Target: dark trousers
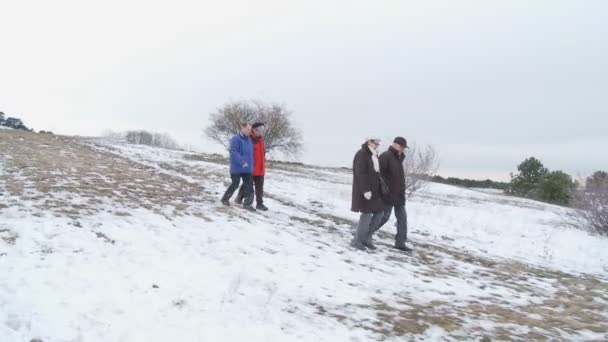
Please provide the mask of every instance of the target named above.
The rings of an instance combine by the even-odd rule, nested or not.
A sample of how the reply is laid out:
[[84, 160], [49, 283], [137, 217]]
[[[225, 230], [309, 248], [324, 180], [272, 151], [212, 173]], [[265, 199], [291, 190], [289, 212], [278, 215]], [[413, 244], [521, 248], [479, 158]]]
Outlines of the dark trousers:
[[[257, 205], [263, 205], [264, 185], [264, 176], [253, 176], [253, 182], [255, 190], [255, 197]], [[244, 197], [244, 183], [240, 188], [238, 193], [237, 195], [236, 202], [239, 203], [243, 201]]]
[[241, 178], [243, 181], [243, 191], [244, 205], [251, 205], [253, 202], [253, 183], [251, 174], [231, 174], [231, 178], [232, 182], [226, 191], [221, 200], [230, 200], [230, 199], [239, 187]]
[[[387, 206], [384, 211], [384, 215], [379, 225], [377, 226], [376, 231], [389, 221], [392, 212], [394, 207], [395, 216], [397, 220], [396, 224], [397, 232], [395, 239], [396, 240], [395, 245], [398, 246], [404, 246], [407, 239], [407, 214], [406, 209], [404, 204], [399, 206]], [[374, 230], [369, 236], [368, 243], [371, 243], [372, 236], [375, 232]]]
[[378, 227], [382, 220], [384, 215], [383, 210], [375, 213], [361, 213], [358, 225], [353, 239], [351, 243], [352, 246], [358, 249], [362, 249], [366, 244], [371, 243], [371, 238], [374, 232], [378, 230]]

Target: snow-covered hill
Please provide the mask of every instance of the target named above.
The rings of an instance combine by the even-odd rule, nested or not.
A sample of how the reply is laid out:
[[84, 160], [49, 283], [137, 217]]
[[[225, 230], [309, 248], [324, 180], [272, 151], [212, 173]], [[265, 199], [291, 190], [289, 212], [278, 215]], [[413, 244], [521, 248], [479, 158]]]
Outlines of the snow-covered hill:
[[562, 225], [560, 217], [566, 209], [535, 202], [433, 183], [408, 202], [410, 236], [415, 252], [409, 255], [390, 249], [394, 226], [387, 225], [378, 239], [380, 248], [374, 253], [354, 251], [348, 247], [357, 215], [349, 211], [351, 174], [346, 170], [275, 164], [267, 176], [269, 212], [251, 214], [237, 207], [223, 208], [218, 201], [227, 184], [227, 165], [220, 159], [183, 152], [128, 145], [104, 140], [43, 135], [5, 130], [0, 133], [0, 341], [127, 341], [324, 341], [497, 339], [532, 340], [608, 340], [608, 241]]

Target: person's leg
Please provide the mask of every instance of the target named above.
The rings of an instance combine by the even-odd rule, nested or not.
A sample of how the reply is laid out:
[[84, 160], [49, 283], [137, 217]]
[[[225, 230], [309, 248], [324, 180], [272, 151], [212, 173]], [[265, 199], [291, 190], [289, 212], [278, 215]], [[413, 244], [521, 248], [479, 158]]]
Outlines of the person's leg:
[[361, 213], [359, 221], [355, 235], [351, 244], [354, 247], [358, 249], [364, 249], [364, 243], [366, 240], [369, 233], [370, 224], [372, 220], [373, 214], [369, 213]]
[[407, 215], [405, 205], [395, 207], [395, 215], [397, 219], [397, 223], [396, 224], [397, 228], [396, 241], [395, 246], [400, 247], [404, 246], [407, 239]]
[[231, 174], [231, 179], [232, 183], [231, 184], [227, 189], [225, 193], [222, 198], [222, 201], [229, 201], [232, 196], [233, 196], [234, 192], [238, 189], [240, 181], [241, 175], [237, 174]]
[[237, 195], [235, 199], [235, 203], [237, 204], [241, 204], [243, 203], [244, 193], [244, 187], [245, 186], [241, 185], [238, 192], [237, 191]]
[[255, 194], [257, 206], [263, 206], [264, 182], [264, 176], [254, 176], [253, 178], [255, 189]]
[[254, 198], [253, 187], [253, 182], [251, 174], [244, 174], [242, 175], [243, 183], [243, 191], [244, 201], [243, 205], [246, 206], [251, 206], [253, 202]]
[[384, 210], [374, 214], [372, 218], [371, 226], [369, 232], [368, 237], [364, 243], [368, 245], [373, 245], [373, 235], [383, 226], [387, 223], [390, 218], [393, 208], [392, 206], [387, 206]]

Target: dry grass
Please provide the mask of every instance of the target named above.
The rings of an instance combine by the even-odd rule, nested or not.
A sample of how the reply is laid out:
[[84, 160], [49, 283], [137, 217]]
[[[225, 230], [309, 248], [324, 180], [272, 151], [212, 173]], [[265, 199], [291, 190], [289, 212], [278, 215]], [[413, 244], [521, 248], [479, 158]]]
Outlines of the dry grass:
[[0, 229], [0, 239], [1, 239], [6, 243], [10, 245], [14, 245], [19, 235], [16, 233], [8, 229]]
[[[115, 155], [94, 149], [77, 138], [45, 135], [18, 131], [3, 131], [0, 135], [0, 150], [7, 151], [6, 155], [12, 158], [2, 158], [4, 173], [1, 180], [7, 192], [14, 198], [20, 199], [16, 205], [23, 201], [31, 201], [36, 208], [76, 219], [80, 216], [93, 214], [101, 210], [106, 199], [123, 205], [128, 208], [145, 208], [161, 212], [168, 208], [172, 209], [175, 215], [191, 214], [187, 211], [192, 203], [212, 200], [199, 184], [190, 183], [181, 178], [168, 175], [155, 168], [137, 163]], [[126, 211], [115, 211], [116, 216], [129, 216]], [[78, 199], [78, 204], [73, 204]]]

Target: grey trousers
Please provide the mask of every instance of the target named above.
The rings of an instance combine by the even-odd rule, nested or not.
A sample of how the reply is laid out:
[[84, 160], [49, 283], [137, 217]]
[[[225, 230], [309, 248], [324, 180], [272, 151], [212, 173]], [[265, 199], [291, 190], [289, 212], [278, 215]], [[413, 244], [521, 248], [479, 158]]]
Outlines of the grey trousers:
[[368, 239], [374, 232], [378, 230], [377, 226], [378, 227], [383, 219], [384, 213], [383, 211], [380, 211], [376, 213], [361, 213], [358, 225], [351, 245], [356, 248], [360, 249], [364, 248], [364, 244], [366, 244]]
[[395, 239], [395, 246], [404, 246], [407, 239], [407, 214], [406, 209], [404, 204], [400, 206], [387, 206], [383, 212], [383, 216], [380, 222], [376, 227], [375, 231], [370, 232], [366, 241], [366, 244], [371, 244], [372, 242], [373, 234], [388, 222], [390, 218], [392, 212], [394, 207], [395, 216], [397, 220], [396, 224], [397, 232]]

